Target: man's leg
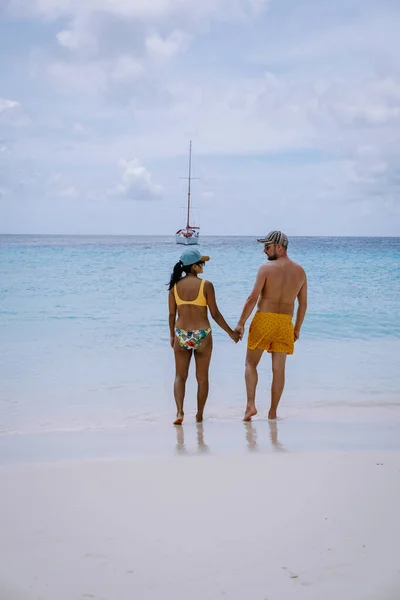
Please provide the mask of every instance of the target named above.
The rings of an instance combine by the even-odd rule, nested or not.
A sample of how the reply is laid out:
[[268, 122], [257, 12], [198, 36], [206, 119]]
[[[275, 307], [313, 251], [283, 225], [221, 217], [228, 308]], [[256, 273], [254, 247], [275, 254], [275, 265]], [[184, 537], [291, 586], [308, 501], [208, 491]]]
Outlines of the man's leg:
[[287, 354], [282, 352], [274, 352], [271, 354], [272, 360], [272, 371], [273, 375], [271, 387], [271, 404], [268, 416], [269, 419], [276, 419], [276, 411], [284, 388], [285, 380], [285, 367]]
[[247, 402], [245, 414], [243, 420], [246, 421], [250, 421], [252, 417], [258, 413], [255, 405], [255, 396], [258, 379], [257, 367], [264, 350], [257, 348], [251, 351], [248, 347], [246, 356], [245, 375], [247, 398]]
[[203, 420], [203, 414], [209, 391], [209, 368], [212, 351], [212, 335], [210, 332], [201, 344], [200, 348], [194, 352], [196, 367], [196, 377], [198, 386], [197, 397], [197, 408], [196, 421], [200, 424]]
[[192, 352], [191, 350], [188, 350], [181, 347], [177, 339], [175, 339], [174, 351], [176, 371], [174, 385], [174, 395], [177, 408], [177, 417], [173, 424], [175, 425], [179, 425], [183, 422], [184, 414], [183, 408], [185, 393], [185, 389]]

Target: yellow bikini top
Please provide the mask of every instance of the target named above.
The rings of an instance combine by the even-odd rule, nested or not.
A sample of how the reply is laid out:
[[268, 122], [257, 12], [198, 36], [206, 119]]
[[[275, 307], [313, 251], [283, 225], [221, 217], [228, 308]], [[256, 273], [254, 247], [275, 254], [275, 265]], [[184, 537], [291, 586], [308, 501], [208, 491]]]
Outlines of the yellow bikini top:
[[188, 305], [202, 306], [207, 307], [207, 301], [204, 294], [204, 285], [206, 280], [201, 280], [201, 282], [198, 295], [196, 299], [192, 301], [186, 301], [179, 298], [178, 293], [176, 287], [176, 283], [173, 289], [174, 291], [174, 295], [177, 306], [185, 304]]

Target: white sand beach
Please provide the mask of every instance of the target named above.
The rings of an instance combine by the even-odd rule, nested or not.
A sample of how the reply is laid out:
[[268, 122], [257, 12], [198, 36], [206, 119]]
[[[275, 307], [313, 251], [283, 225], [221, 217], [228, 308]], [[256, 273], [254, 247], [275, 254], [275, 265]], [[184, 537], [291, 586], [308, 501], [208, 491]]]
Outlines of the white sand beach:
[[400, 596], [400, 452], [374, 452], [360, 453], [281, 453], [126, 460], [5, 466], [0, 468], [1, 493], [0, 498], [0, 600], [71, 600], [89, 598], [100, 600], [212, 599], [248, 600], [398, 600]]

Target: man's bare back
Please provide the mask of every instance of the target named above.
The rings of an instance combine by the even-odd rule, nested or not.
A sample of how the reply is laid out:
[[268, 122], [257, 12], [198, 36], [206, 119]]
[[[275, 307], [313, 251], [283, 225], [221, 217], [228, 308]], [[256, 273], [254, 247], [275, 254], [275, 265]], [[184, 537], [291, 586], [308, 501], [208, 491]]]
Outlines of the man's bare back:
[[265, 275], [265, 282], [263, 287], [259, 296], [257, 307], [259, 311], [266, 312], [271, 312], [293, 316], [295, 299], [296, 299], [305, 281], [305, 273], [302, 267], [287, 257], [283, 257], [271, 263], [265, 264], [261, 268]]

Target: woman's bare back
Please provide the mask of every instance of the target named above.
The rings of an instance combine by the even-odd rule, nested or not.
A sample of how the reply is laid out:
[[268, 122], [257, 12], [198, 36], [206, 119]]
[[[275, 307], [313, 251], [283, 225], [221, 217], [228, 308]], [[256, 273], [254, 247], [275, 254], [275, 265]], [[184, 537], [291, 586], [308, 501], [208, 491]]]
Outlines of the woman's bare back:
[[[176, 322], [176, 327], [188, 330], [207, 329], [210, 325], [208, 318], [207, 306], [199, 306], [188, 304], [182, 304], [177, 307], [178, 313], [178, 318]], [[197, 299], [200, 290], [202, 279], [197, 277], [187, 276], [180, 280], [176, 285], [176, 289], [179, 297], [182, 301], [191, 302]], [[204, 292], [206, 295], [206, 291], [204, 288]]]

